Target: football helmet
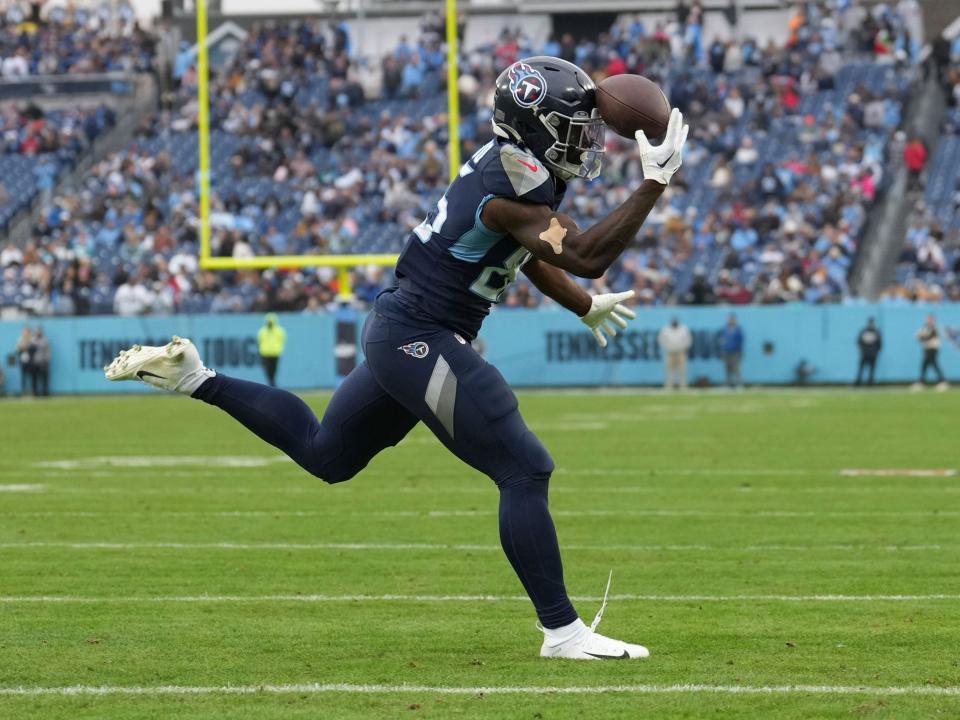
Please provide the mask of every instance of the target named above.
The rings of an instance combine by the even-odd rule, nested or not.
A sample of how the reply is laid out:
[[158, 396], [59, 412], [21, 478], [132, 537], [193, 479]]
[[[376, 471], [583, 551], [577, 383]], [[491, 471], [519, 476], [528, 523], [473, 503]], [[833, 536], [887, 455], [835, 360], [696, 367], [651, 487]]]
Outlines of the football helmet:
[[566, 181], [575, 177], [590, 179], [598, 177], [602, 167], [605, 125], [596, 106], [596, 87], [590, 76], [571, 62], [548, 56], [535, 56], [518, 61], [502, 72], [496, 82], [493, 122], [495, 134], [525, 146], [554, 173]]

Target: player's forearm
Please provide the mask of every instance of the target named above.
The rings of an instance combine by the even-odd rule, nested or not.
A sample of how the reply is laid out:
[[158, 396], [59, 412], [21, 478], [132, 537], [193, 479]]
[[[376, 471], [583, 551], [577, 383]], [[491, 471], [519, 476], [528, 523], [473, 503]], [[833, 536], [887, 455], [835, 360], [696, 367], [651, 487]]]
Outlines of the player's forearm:
[[586, 277], [600, 277], [633, 241], [648, 215], [663, 192], [666, 186], [651, 180], [644, 180], [640, 186], [626, 201], [604, 218], [589, 228], [579, 232], [569, 240], [568, 248]]
[[494, 232], [508, 233], [541, 261], [583, 278], [599, 278], [632, 241], [665, 188], [664, 184], [646, 179], [635, 192], [620, 206], [590, 228], [582, 231], [568, 215], [555, 212], [546, 206], [521, 203], [504, 198], [494, 198], [485, 205], [481, 219], [485, 226]]
[[529, 261], [523, 268], [524, 273], [543, 294], [551, 298], [563, 307], [581, 317], [589, 311], [591, 306], [591, 296], [583, 288], [578, 285], [561, 269], [534, 258]]

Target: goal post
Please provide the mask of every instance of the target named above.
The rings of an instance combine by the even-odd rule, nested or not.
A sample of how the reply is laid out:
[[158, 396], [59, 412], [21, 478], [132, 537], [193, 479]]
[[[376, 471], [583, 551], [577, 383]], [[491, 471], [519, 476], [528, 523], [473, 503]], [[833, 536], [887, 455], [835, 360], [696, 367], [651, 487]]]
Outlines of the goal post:
[[[199, 264], [201, 269], [219, 271], [253, 269], [321, 267], [337, 268], [340, 295], [352, 296], [351, 269], [358, 266], [373, 265], [393, 267], [399, 256], [395, 254], [267, 255], [240, 258], [213, 256], [211, 244], [210, 204], [211, 182], [209, 78], [208, 27], [207, 0], [195, 0], [197, 46], [198, 120], [198, 151], [199, 235], [200, 243]], [[448, 129], [448, 156], [451, 182], [460, 168], [458, 69], [457, 0], [446, 0], [446, 12]]]
[[459, 122], [460, 118], [458, 85], [459, 63], [457, 12], [456, 0], [446, 0], [447, 78], [448, 118], [448, 145], [449, 175], [451, 183], [456, 176], [461, 165], [459, 134]]

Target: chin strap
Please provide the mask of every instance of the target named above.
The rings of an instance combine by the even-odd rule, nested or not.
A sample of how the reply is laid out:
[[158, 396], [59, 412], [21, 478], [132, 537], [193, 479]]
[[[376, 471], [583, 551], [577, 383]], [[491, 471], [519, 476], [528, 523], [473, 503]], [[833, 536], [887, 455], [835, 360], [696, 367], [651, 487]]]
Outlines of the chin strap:
[[601, 620], [604, 612], [607, 606], [610, 588], [612, 581], [612, 570], [610, 570], [606, 587], [602, 603], [590, 626], [590, 631], [595, 631]]

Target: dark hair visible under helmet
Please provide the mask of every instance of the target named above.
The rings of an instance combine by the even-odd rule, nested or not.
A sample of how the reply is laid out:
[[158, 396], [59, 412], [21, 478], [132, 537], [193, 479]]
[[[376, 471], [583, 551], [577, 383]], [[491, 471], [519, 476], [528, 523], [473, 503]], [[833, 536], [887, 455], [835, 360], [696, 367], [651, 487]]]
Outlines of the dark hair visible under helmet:
[[565, 180], [574, 177], [593, 179], [599, 175], [602, 163], [605, 126], [596, 107], [595, 84], [583, 70], [564, 60], [547, 56], [537, 56], [518, 61], [501, 73], [496, 82], [493, 123], [495, 132], [525, 146], [552, 171]]

